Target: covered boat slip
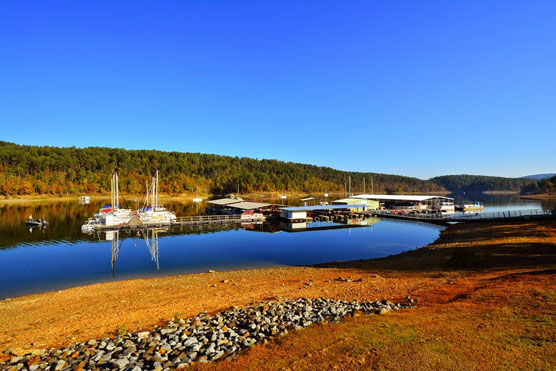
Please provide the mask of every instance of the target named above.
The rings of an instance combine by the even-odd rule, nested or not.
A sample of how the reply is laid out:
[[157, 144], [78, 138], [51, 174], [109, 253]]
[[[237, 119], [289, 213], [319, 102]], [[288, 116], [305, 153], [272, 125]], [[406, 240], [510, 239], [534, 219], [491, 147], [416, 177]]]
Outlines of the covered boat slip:
[[306, 220], [308, 217], [308, 212], [319, 211], [325, 212], [330, 211], [366, 211], [369, 206], [364, 204], [351, 204], [349, 205], [326, 205], [310, 206], [288, 207], [281, 207], [280, 217], [284, 219], [290, 220]]
[[352, 199], [373, 200], [379, 202], [381, 207], [391, 210], [413, 210], [425, 212], [455, 212], [454, 199], [449, 197], [434, 195], [385, 195], [363, 194], [361, 195], [351, 196]]
[[237, 214], [250, 211], [260, 211], [267, 208], [271, 207], [272, 205], [268, 203], [253, 202], [235, 198], [225, 198], [223, 199], [210, 200], [206, 203], [213, 205], [212, 207], [213, 211], [221, 212], [227, 214]]

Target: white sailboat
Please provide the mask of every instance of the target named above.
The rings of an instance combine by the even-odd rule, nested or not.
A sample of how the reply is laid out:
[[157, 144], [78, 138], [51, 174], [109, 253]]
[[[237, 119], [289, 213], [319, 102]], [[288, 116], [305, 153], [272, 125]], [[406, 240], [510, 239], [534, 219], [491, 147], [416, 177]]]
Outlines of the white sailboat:
[[129, 209], [120, 209], [120, 194], [118, 180], [118, 174], [114, 173], [112, 176], [111, 191], [112, 189], [112, 204], [103, 206], [100, 210], [100, 214], [105, 223], [101, 223], [108, 226], [125, 224], [130, 222], [133, 211]]
[[[152, 179], [151, 185], [150, 189], [147, 185], [147, 192], [145, 202], [145, 206], [138, 211], [138, 217], [142, 224], [170, 224], [177, 219], [173, 212], [169, 211], [162, 205], [158, 203], [159, 189], [159, 182], [158, 169]], [[146, 206], [149, 200], [149, 192], [151, 202], [150, 206]]]
[[114, 226], [126, 224], [130, 221], [133, 214], [133, 211], [129, 209], [119, 209], [119, 184], [118, 173], [113, 173], [111, 181], [111, 204], [104, 205], [94, 217], [89, 219], [81, 228], [83, 233], [94, 231], [95, 225], [110, 226]]

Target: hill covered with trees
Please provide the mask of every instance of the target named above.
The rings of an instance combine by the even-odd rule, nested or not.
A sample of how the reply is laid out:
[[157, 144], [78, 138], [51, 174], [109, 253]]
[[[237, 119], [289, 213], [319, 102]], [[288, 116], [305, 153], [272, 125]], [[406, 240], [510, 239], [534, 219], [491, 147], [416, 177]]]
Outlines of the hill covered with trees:
[[540, 192], [549, 194], [556, 195], [556, 176], [553, 177], [548, 179], [544, 179], [540, 184], [539, 186]]
[[470, 175], [448, 175], [432, 178], [429, 180], [453, 192], [480, 192], [491, 191], [526, 192], [535, 192], [537, 184], [536, 180], [525, 178], [510, 178], [490, 176]]
[[373, 173], [347, 172], [325, 167], [274, 160], [262, 160], [196, 153], [166, 152], [154, 150], [129, 150], [114, 148], [95, 147], [81, 148], [19, 145], [0, 141], [0, 195], [7, 196], [41, 194], [100, 194], [110, 192], [110, 174], [116, 170], [120, 176], [120, 191], [130, 194], [140, 194], [144, 192], [146, 182], [157, 169], [161, 175], [160, 192], [170, 194], [192, 193], [196, 191], [222, 194], [236, 191], [238, 183], [242, 192], [269, 192], [273, 191], [326, 192], [342, 191], [350, 176], [353, 191], [362, 192], [364, 177], [367, 183], [367, 190], [372, 175], [375, 192], [395, 193], [436, 192], [446, 190], [435, 182], [421, 180], [417, 178]]

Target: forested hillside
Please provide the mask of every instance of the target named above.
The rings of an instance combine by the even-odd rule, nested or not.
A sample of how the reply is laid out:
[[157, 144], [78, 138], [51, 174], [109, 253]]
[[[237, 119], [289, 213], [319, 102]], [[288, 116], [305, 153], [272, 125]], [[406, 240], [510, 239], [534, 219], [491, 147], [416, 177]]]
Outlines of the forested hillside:
[[350, 176], [353, 191], [363, 192], [363, 178], [367, 180], [367, 190], [372, 175], [375, 192], [432, 192], [445, 190], [440, 186], [432, 182], [404, 176], [339, 171], [333, 168], [273, 160], [261, 160], [195, 153], [165, 152], [153, 150], [130, 150], [97, 147], [79, 148], [65, 148], [42, 146], [28, 146], [0, 141], [0, 195], [8, 196], [36, 194], [52, 194], [105, 193], [110, 191], [110, 173], [119, 171], [121, 192], [139, 194], [144, 192], [146, 180], [158, 169], [161, 177], [160, 189], [161, 193], [176, 194], [199, 191], [220, 194], [236, 191], [238, 183], [242, 192], [271, 191], [329, 192], [342, 191]]
[[540, 184], [539, 189], [540, 187], [540, 192], [549, 194], [553, 194], [556, 195], [556, 176], [553, 177], [548, 179], [543, 180]]
[[430, 180], [447, 189], [453, 192], [473, 192], [496, 191], [510, 191], [514, 192], [533, 191], [537, 183], [535, 180], [524, 178], [510, 178], [490, 176], [468, 175], [447, 175], [431, 178]]

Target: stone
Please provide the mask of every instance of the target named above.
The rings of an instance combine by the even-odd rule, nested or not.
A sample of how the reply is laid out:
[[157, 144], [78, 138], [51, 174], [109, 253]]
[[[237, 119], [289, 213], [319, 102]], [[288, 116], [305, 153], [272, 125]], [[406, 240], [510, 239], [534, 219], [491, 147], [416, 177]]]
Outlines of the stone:
[[66, 363], [64, 360], [59, 360], [56, 364], [54, 368], [55, 371], [57, 371], [63, 369]]
[[212, 355], [211, 360], [213, 361], [219, 359], [225, 354], [224, 351], [220, 351], [216, 352], [216, 353]]
[[119, 368], [119, 369], [123, 369], [124, 368], [129, 364], [129, 360], [125, 358], [121, 358], [116, 360], [115, 360], [111, 362], [111, 364]]
[[150, 334], [150, 332], [148, 331], [145, 331], [137, 333], [137, 337], [141, 339], [142, 338], [147, 338]]

